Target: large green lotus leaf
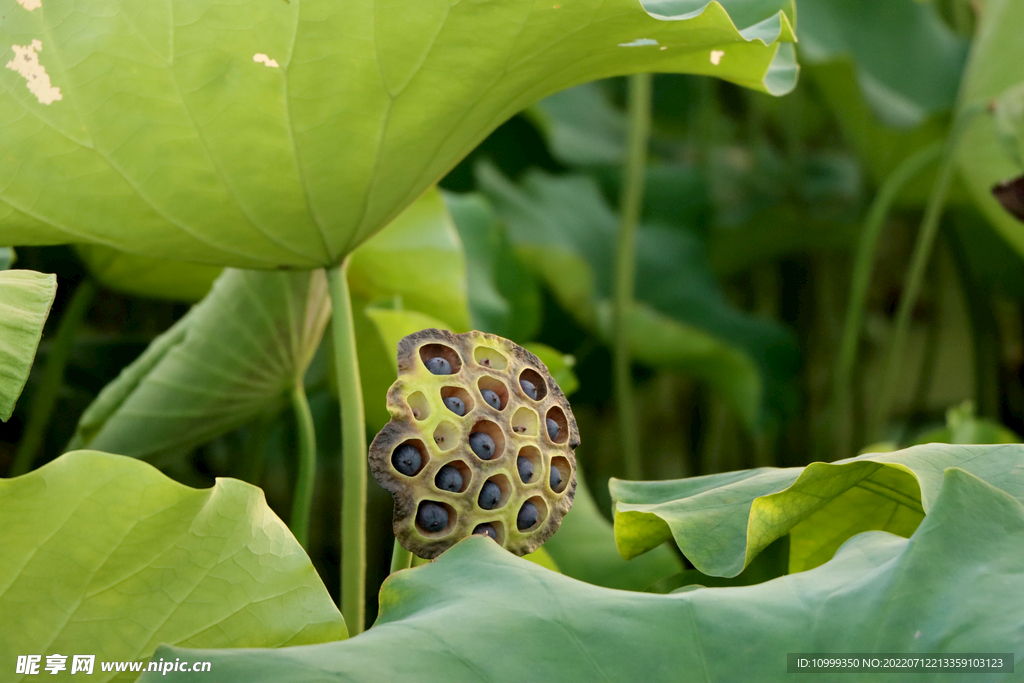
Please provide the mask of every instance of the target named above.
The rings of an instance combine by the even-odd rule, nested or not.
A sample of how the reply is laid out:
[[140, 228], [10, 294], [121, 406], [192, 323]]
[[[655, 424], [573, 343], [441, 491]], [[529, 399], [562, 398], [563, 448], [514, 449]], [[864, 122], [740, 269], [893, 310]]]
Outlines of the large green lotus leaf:
[[[631, 350], [637, 360], [653, 365], [678, 370], [706, 380], [753, 426], [761, 415], [765, 384], [784, 385], [798, 369], [798, 352], [790, 334], [776, 323], [745, 314], [730, 304], [719, 287], [699, 237], [687, 230], [645, 223], [638, 229], [636, 305], [628, 312]], [[478, 175], [482, 188], [508, 226], [511, 239], [524, 261], [546, 282], [561, 305], [583, 325], [611, 339], [611, 306], [619, 219], [604, 200], [594, 180], [581, 176], [553, 176], [540, 172], [529, 172], [519, 186], [512, 184], [491, 167], [481, 166]]]
[[0, 71], [0, 242], [9, 244], [96, 243], [160, 258], [253, 268], [330, 266], [388, 223], [505, 120], [546, 95], [589, 80], [640, 71], [668, 71], [711, 75], [779, 95], [792, 88], [796, 78], [792, 0], [649, 0], [647, 10], [636, 0], [567, 0], [549, 2], [410, 0], [381, 4], [333, 1], [201, 0], [130, 6], [122, 0], [47, 0], [11, 6], [0, 29], [6, 68]]
[[[385, 296], [401, 295], [419, 309], [435, 311], [442, 310], [462, 322], [468, 314], [464, 314], [466, 293], [465, 261], [457, 233], [436, 190], [430, 190], [379, 233], [363, 244], [354, 253], [348, 275], [354, 294], [369, 299]], [[208, 293], [222, 269], [218, 267], [165, 260], [125, 253], [101, 245], [82, 245], [76, 248], [92, 275], [106, 287], [137, 296], [197, 302]]]
[[31, 369], [42, 332], [56, 293], [57, 284], [55, 276], [24, 270], [0, 271], [0, 420], [6, 421], [11, 417], [15, 404], [23, 389]]
[[1024, 501], [1024, 446], [961, 446], [929, 444], [889, 453], [874, 453], [833, 463], [815, 462], [803, 468], [764, 468], [663, 482], [631, 482], [612, 479], [610, 486], [615, 506], [615, 533], [620, 552], [629, 559], [672, 538], [686, 556], [701, 572], [716, 576], [735, 577], [769, 542], [790, 533], [790, 571], [803, 571], [827, 561], [845, 540], [866, 530], [882, 530], [909, 537], [935, 503], [945, 468], [958, 467]]
[[282, 408], [295, 384], [301, 381], [322, 337], [331, 312], [324, 271], [268, 272], [229, 269], [217, 280], [211, 293], [168, 331], [156, 339], [143, 354], [104, 389], [82, 417], [70, 448], [90, 448], [140, 457], [196, 446], [261, 414]]
[[930, 116], [953, 108], [968, 49], [966, 40], [956, 35], [941, 19], [934, 5], [910, 0], [801, 0], [799, 22], [800, 56], [809, 63], [822, 63], [848, 59], [853, 63], [860, 89], [877, 116], [891, 126], [910, 127], [919, 125]]
[[459, 233], [467, 257], [467, 282], [469, 290], [469, 305], [474, 328], [510, 339], [520, 340], [533, 338], [540, 325], [541, 310], [540, 291], [533, 276], [516, 257], [506, 231], [489, 203], [482, 195], [445, 193], [444, 198]]
[[[949, 470], [931, 514], [910, 541], [884, 532], [865, 533], [848, 542], [832, 561], [817, 569], [747, 587], [703, 588], [667, 595], [641, 594], [592, 586], [537, 567], [502, 550], [484, 538], [470, 537], [427, 565], [392, 575], [381, 590], [381, 615], [370, 631], [343, 642], [288, 649], [196, 650], [165, 647], [153, 656], [166, 660], [209, 661], [220, 683], [306, 683], [317, 681], [490, 683], [628, 681], [687, 683], [776, 683], [793, 677], [786, 674], [786, 652], [1011, 652], [1021, 666], [1020, 642], [1024, 641], [1024, 592], [1014, 589], [1024, 581], [1024, 509], [1019, 501], [961, 470]], [[914, 673], [915, 682], [976, 683], [979, 673]], [[198, 683], [212, 674], [146, 673], [143, 682]], [[845, 673], [808, 675], [808, 681], [840, 683], [869, 678]], [[1019, 673], [984, 674], [985, 680], [1019, 681]]]
[[191, 302], [199, 301], [207, 295], [223, 269], [219, 267], [173, 261], [131, 254], [100, 245], [80, 245], [75, 249], [92, 276], [107, 288], [135, 296]]
[[[1021, 28], [1024, 24], [1024, 4], [1016, 0], [989, 0], [984, 6], [969, 68], [963, 88], [963, 106], [967, 108], [975, 106], [982, 107], [1012, 88], [1020, 87], [1024, 80], [1024, 43], [1021, 39]], [[1006, 211], [992, 195], [992, 189], [995, 184], [1020, 176], [1024, 171], [1019, 160], [1009, 153], [1001, 140], [995, 116], [984, 112], [973, 119], [959, 144], [957, 162], [962, 177], [977, 205], [1000, 234], [1019, 252], [1024, 254], [1024, 224]]]
[[[66, 454], [31, 473], [12, 479], [0, 479], [0, 542], [5, 560], [0, 564], [0, 612], [5, 616], [0, 658], [11, 663], [24, 654], [94, 654], [98, 658], [89, 681], [132, 680], [136, 674], [102, 673], [100, 661], [147, 659], [162, 642], [192, 647], [275, 647], [336, 641], [348, 637], [344, 621], [301, 546], [267, 504], [260, 489], [233, 479], [219, 479], [213, 488], [200, 490], [180, 485], [149, 465], [130, 458], [87, 451]], [[4, 680], [33, 680], [30, 676], [11, 678], [13, 663]]]

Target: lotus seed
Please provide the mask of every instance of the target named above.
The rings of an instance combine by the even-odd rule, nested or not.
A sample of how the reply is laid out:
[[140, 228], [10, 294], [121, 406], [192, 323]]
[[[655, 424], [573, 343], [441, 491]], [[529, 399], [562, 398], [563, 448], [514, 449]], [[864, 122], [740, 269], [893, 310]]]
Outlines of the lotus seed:
[[489, 389], [485, 389], [481, 391], [484, 401], [497, 410], [501, 410], [501, 400], [497, 393]]
[[520, 531], [526, 530], [534, 526], [537, 522], [539, 517], [539, 513], [534, 503], [527, 501], [522, 506], [517, 516], [517, 526]]
[[524, 379], [520, 379], [520, 384], [524, 392], [530, 399], [537, 400], [538, 395], [537, 390], [534, 384], [528, 380]]
[[426, 531], [434, 533], [441, 531], [448, 525], [449, 518], [447, 510], [439, 504], [427, 501], [421, 504], [418, 511], [416, 520], [418, 525]]
[[428, 360], [426, 364], [427, 369], [434, 375], [448, 375], [452, 374], [451, 364], [445, 359], [441, 357], [435, 357]]
[[465, 403], [457, 397], [452, 396], [443, 399], [444, 405], [452, 412], [459, 416], [464, 416], [466, 412]]
[[488, 434], [481, 432], [475, 432], [470, 434], [469, 439], [469, 444], [473, 452], [479, 457], [484, 460], [489, 460], [494, 456], [495, 450], [495, 444], [493, 439]]
[[549, 481], [551, 489], [557, 491], [562, 481], [561, 473], [556, 467], [552, 466]]
[[487, 481], [484, 484], [479, 495], [478, 501], [481, 508], [488, 510], [496, 508], [499, 504], [501, 500], [502, 494], [500, 487], [494, 481]]
[[520, 477], [523, 483], [529, 483], [531, 480], [534, 472], [533, 463], [527, 458], [520, 455], [517, 459], [517, 466]]
[[407, 476], [414, 476], [419, 470], [422, 463], [422, 457], [420, 451], [414, 446], [410, 444], [401, 444], [394, 452], [392, 458], [392, 462], [396, 470]]
[[450, 465], [446, 465], [440, 469], [436, 476], [435, 481], [436, 486], [440, 489], [458, 493], [462, 488], [463, 484], [463, 478], [458, 469]]
[[551, 418], [546, 418], [546, 424], [549, 437], [552, 441], [556, 441], [560, 433], [560, 429], [558, 424]]
[[473, 531], [473, 535], [480, 534], [484, 535], [496, 541], [497, 541], [497, 535], [496, 531], [492, 525], [488, 523], [484, 523], [476, 526]]

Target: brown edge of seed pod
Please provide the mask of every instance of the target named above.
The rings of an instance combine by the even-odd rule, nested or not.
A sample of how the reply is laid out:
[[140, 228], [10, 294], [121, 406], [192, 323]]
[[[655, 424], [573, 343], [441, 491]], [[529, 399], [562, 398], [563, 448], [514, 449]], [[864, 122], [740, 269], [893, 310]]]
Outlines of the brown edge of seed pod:
[[[403, 393], [406, 388], [403, 376], [417, 371], [420, 360], [418, 350], [425, 344], [437, 343], [449, 346], [461, 356], [463, 364], [473, 362], [472, 346], [484, 341], [510, 355], [509, 367], [532, 367], [544, 378], [548, 395], [543, 402], [549, 406], [556, 403], [565, 414], [569, 433], [567, 441], [548, 451], [547, 463], [556, 455], [564, 456], [571, 465], [571, 479], [564, 491], [555, 498], [545, 497], [549, 507], [547, 517], [539, 528], [526, 535], [509, 530], [506, 534], [506, 549], [518, 555], [524, 555], [535, 551], [558, 530], [564, 516], [572, 506], [577, 486], [577, 465], [574, 451], [580, 444], [579, 430], [569, 402], [541, 359], [525, 348], [497, 335], [480, 332], [454, 334], [446, 330], [428, 328], [406, 336], [398, 344], [398, 378], [389, 390], [387, 400], [392, 419], [375, 437], [369, 449], [370, 469], [378, 483], [394, 496], [394, 534], [403, 546], [424, 559], [433, 559], [463, 538], [458, 532], [458, 528], [467, 526], [463, 520], [458, 520], [452, 532], [443, 538], [426, 541], [412, 534], [418, 501], [407, 484], [396, 477], [389, 467], [391, 451], [407, 438], [422, 438], [414, 426], [403, 399]], [[537, 405], [542, 431], [545, 416]], [[508, 533], [521, 538], [514, 543]], [[517, 381], [518, 373], [510, 381]]]
[[410, 507], [415, 515], [415, 499], [410, 493], [407, 486], [392, 473], [390, 463], [392, 451], [409, 438], [420, 438], [414, 430], [403, 424], [392, 420], [384, 426], [371, 442], [368, 459], [370, 470], [377, 482], [394, 496], [396, 518], [401, 511], [403, 517], [407, 515]]

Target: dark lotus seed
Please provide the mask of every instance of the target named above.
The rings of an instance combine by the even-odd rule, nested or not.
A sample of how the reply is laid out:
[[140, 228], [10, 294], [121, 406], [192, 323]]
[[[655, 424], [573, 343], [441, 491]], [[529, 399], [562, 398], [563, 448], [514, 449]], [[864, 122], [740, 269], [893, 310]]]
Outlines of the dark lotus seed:
[[451, 364], [445, 359], [441, 357], [435, 357], [428, 360], [426, 364], [427, 369], [434, 375], [448, 375], [452, 374]]
[[421, 528], [429, 532], [438, 532], [444, 529], [448, 524], [448, 512], [444, 507], [436, 503], [427, 501], [421, 504], [418, 511], [416, 521]]
[[559, 435], [560, 431], [559, 425], [551, 418], [546, 418], [546, 424], [549, 437], [552, 441], [556, 441]]
[[520, 531], [526, 530], [534, 526], [537, 522], [539, 517], [539, 513], [535, 505], [531, 502], [527, 501], [522, 506], [517, 516], [517, 526]]
[[494, 441], [488, 434], [481, 432], [475, 432], [470, 434], [469, 439], [469, 444], [473, 452], [479, 457], [484, 460], [489, 460], [494, 456], [495, 450], [495, 445]]
[[537, 390], [534, 384], [528, 380], [522, 379], [519, 381], [524, 392], [530, 398], [537, 401]]
[[551, 490], [557, 490], [560, 485], [562, 481], [561, 473], [556, 467], [552, 466], [550, 475], [549, 479]]
[[497, 393], [489, 389], [485, 389], [481, 391], [484, 401], [497, 410], [501, 410], [501, 400]]
[[523, 483], [528, 483], [531, 481], [534, 471], [533, 465], [531, 461], [525, 457], [519, 456], [517, 459], [517, 466], [520, 477]]
[[484, 509], [489, 510], [496, 508], [499, 504], [501, 500], [502, 494], [500, 487], [493, 481], [486, 481], [482, 488], [478, 500], [480, 507]]
[[410, 444], [401, 444], [393, 453], [392, 462], [396, 470], [407, 476], [413, 476], [418, 472], [422, 463], [422, 457], [420, 451], [414, 446]]
[[473, 531], [473, 535], [480, 534], [487, 536], [496, 541], [497, 539], [497, 535], [496, 531], [492, 525], [488, 523], [484, 523], [476, 526]]
[[459, 416], [464, 416], [466, 412], [465, 403], [460, 399], [451, 395], [451, 397], [443, 399], [444, 405], [452, 412]]
[[446, 465], [440, 469], [435, 478], [435, 484], [440, 489], [447, 490], [453, 492], [458, 492], [462, 489], [463, 483], [463, 478], [458, 469], [450, 465]]

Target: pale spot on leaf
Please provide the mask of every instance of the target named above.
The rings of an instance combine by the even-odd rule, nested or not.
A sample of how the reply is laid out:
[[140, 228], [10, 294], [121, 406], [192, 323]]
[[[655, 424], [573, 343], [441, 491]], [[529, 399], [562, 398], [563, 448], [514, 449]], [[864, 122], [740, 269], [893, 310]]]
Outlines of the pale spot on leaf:
[[38, 8], [42, 6], [41, 0], [18, 0], [19, 4], [21, 4], [26, 10], [31, 11]]
[[714, 65], [718, 66], [720, 62], [725, 53], [723, 50], [712, 50], [710, 54], [710, 62]]
[[279, 66], [278, 62], [267, 55], [262, 53], [258, 53], [253, 56], [253, 61], [257, 63], [261, 63], [267, 66], [267, 67], [278, 68]]
[[15, 57], [5, 67], [15, 71], [25, 78], [27, 87], [41, 104], [48, 105], [57, 100], [62, 100], [62, 95], [59, 88], [52, 86], [50, 78], [45, 69], [39, 62], [38, 53], [43, 49], [40, 40], [33, 40], [31, 44], [27, 46], [12, 45]]
[[624, 47], [652, 46], [658, 45], [658, 41], [653, 39], [645, 38], [640, 38], [627, 43], [621, 43], [617, 46]]

